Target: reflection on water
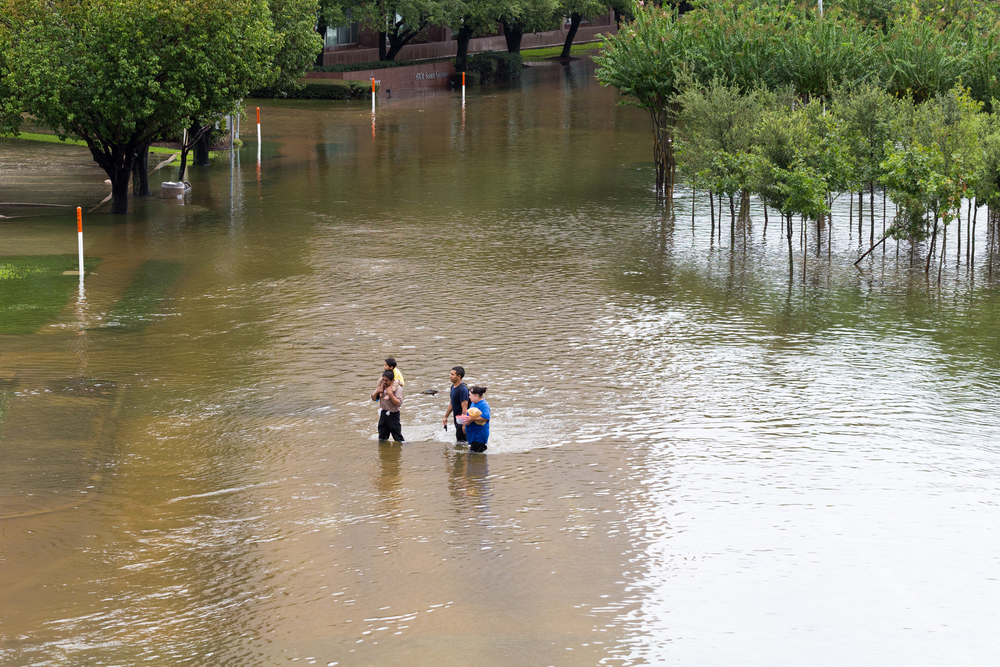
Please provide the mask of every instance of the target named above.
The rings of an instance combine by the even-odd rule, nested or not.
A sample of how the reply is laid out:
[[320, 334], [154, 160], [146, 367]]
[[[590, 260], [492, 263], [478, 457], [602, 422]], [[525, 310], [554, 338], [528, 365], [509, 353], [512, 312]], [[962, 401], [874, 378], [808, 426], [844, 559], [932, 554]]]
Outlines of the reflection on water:
[[[261, 171], [251, 144], [238, 159], [191, 171], [194, 193], [182, 206], [139, 200], [126, 221], [92, 215], [86, 253], [102, 259], [85, 295], [34, 334], [0, 336], [0, 581], [0, 662], [13, 665], [112, 664], [540, 664], [988, 664], [995, 653], [998, 447], [998, 305], [983, 250], [974, 269], [950, 256], [940, 287], [892, 246], [856, 270], [857, 230], [848, 226], [847, 200], [838, 201], [833, 228], [796, 237], [791, 275], [786, 242], [755, 207], [732, 239], [727, 221], [713, 232], [705, 195], [681, 189], [672, 215], [652, 201], [648, 120], [593, 82], [591, 64], [528, 68], [522, 85], [469, 94], [465, 109], [453, 94], [387, 99], [373, 120], [364, 104], [266, 103]], [[461, 364], [469, 384], [488, 384], [494, 417], [488, 454], [472, 456], [441, 428], [450, 367]], [[74, 254], [73, 220], [37, 212], [2, 223], [3, 254]], [[395, 356], [407, 379], [402, 444], [377, 442], [371, 392], [385, 356]], [[106, 195], [46, 145], [51, 201]], [[17, 143], [0, 145], [1, 199], [35, 197], [36, 170], [18, 182]]]

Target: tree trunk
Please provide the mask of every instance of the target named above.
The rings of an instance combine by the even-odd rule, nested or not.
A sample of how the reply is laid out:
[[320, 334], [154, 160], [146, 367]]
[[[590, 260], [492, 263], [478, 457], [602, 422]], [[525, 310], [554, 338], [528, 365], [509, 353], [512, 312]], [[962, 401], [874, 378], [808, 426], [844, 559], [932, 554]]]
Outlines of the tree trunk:
[[870, 245], [874, 245], [875, 238], [875, 219], [874, 196], [874, 182], [870, 182]]
[[731, 249], [735, 249], [735, 224], [736, 216], [734, 198], [732, 195], [729, 195], [729, 204], [731, 216]]
[[709, 190], [710, 207], [711, 229], [711, 238], [714, 242], [715, 218], [714, 193]]
[[517, 24], [502, 22], [504, 30], [504, 35], [507, 47], [509, 53], [520, 53], [521, 43], [523, 32], [523, 24]]
[[[212, 124], [199, 127], [196, 122], [189, 131], [189, 136], [199, 136], [194, 146], [195, 159], [192, 166], [206, 167], [210, 165], [209, 155], [210, 151]], [[200, 136], [197, 135], [200, 131]]]
[[794, 265], [793, 256], [794, 258], [793, 241], [793, 218], [792, 214], [786, 214], [786, 225], [787, 229], [786, 233], [789, 253], [789, 259], [790, 281], [793, 275]]
[[382, 61], [386, 60], [386, 32], [381, 30], [378, 34], [378, 48], [379, 60]]
[[863, 243], [863, 187], [859, 188], [858, 209], [858, 223], [859, 235], [858, 233], [859, 246]]
[[149, 188], [148, 177], [148, 154], [150, 142], [147, 142], [138, 150], [133, 164], [132, 172], [133, 192], [133, 196], [148, 197], [152, 194]]
[[925, 275], [929, 275], [929, 269], [936, 245], [938, 229], [938, 218], [936, 210], [934, 213], [934, 222], [930, 246], [928, 250], [928, 256], [925, 268]]
[[468, 48], [473, 30], [464, 24], [457, 34], [457, 50], [455, 67], [457, 72], [462, 72], [466, 71], [468, 54]]
[[112, 184], [112, 214], [126, 214], [128, 210], [129, 181], [136, 156], [137, 144], [115, 145], [109, 146], [102, 143], [92, 143], [88, 139], [88, 145], [95, 162], [104, 170]]
[[574, 12], [571, 15], [571, 24], [560, 57], [563, 58], [569, 58], [572, 45], [582, 19], [583, 18], [581, 14]]
[[650, 117], [653, 125], [654, 139], [654, 162], [656, 173], [656, 188], [658, 196], [665, 196], [668, 200], [672, 200], [673, 186], [673, 179], [675, 172], [675, 160], [673, 142], [673, 126], [670, 122], [670, 115], [667, 109], [649, 110]]

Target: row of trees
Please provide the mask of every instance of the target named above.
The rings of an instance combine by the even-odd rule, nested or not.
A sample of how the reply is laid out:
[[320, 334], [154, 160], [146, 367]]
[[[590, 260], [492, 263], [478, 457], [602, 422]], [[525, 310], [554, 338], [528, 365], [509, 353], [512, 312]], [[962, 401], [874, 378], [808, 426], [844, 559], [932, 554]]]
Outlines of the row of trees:
[[633, 104], [649, 112], [653, 124], [657, 185], [669, 196], [675, 171], [673, 133], [680, 109], [682, 90], [692, 83], [703, 87], [717, 81], [745, 90], [789, 90], [802, 101], [829, 98], [835, 89], [848, 84], [870, 83], [884, 89], [889, 95], [919, 104], [962, 84], [973, 99], [992, 109], [992, 100], [1000, 97], [1000, 62], [996, 54], [1000, 32], [1000, 4], [981, 0], [828, 0], [821, 16], [813, 2], [802, 4], [772, 0], [745, 3], [740, 0], [700, 0], [695, 9], [681, 16], [673, 9], [644, 4], [635, 11], [635, 20], [609, 39], [599, 57], [598, 81], [617, 88]]
[[[729, 201], [731, 243], [735, 243], [737, 210], [751, 194], [782, 216], [792, 251], [792, 220], [796, 216], [820, 222], [829, 216], [832, 201], [841, 193], [856, 194], [859, 243], [867, 207], [869, 252], [888, 238], [929, 243], [925, 270], [929, 272], [941, 231], [962, 216], [962, 200], [973, 200], [1000, 211], [1000, 116], [985, 111], [966, 88], [957, 87], [917, 105], [911, 96], [898, 97], [871, 83], [837, 89], [827, 98], [801, 101], [789, 90], [776, 92], [761, 88], [746, 91], [717, 80], [707, 86], [689, 85], [678, 94], [679, 126], [676, 139], [680, 171], [696, 186]], [[877, 193], [889, 196], [896, 213], [885, 229], [875, 201]]]
[[567, 57], [581, 21], [607, 12], [610, 5], [623, 14], [630, 14], [632, 0], [534, 0], [322, 0], [321, 25], [338, 26], [354, 20], [379, 32], [380, 60], [393, 60], [402, 48], [429, 25], [447, 25], [457, 37], [459, 69], [465, 62], [470, 38], [493, 34], [498, 23], [502, 25], [509, 53], [519, 53], [522, 34], [557, 29], [569, 16], [570, 26], [561, 56]]
[[221, 115], [236, 111], [251, 89], [294, 81], [310, 65], [322, 44], [315, 30], [315, 17], [319, 9], [317, 0], [199, 0], [193, 3], [170, 0], [0, 0], [0, 133], [15, 134], [26, 115], [64, 137], [72, 135], [85, 140], [95, 160], [108, 175], [112, 185], [112, 213], [128, 212], [128, 181], [135, 165], [145, 161], [150, 142], [160, 137], [180, 134], [187, 127], [197, 137]]

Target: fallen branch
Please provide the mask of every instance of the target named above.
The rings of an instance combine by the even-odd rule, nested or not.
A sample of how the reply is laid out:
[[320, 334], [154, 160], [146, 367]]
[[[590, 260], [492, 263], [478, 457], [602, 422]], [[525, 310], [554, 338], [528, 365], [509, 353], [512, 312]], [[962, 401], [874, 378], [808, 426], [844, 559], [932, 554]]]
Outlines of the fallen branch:
[[173, 153], [165, 160], [156, 165], [152, 171], [154, 172], [162, 168], [170, 163], [176, 159], [180, 154], [178, 151], [177, 153]]
[[856, 266], [867, 256], [886, 241], [889, 236], [890, 235], [886, 234], [880, 240], [880, 241], [873, 245], [853, 263]]

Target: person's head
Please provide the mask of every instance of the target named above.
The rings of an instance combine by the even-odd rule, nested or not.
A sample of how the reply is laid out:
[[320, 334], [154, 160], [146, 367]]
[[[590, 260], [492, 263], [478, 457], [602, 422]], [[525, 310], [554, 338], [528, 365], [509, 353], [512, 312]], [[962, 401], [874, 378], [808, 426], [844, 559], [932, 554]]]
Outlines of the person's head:
[[387, 383], [392, 383], [394, 379], [394, 374], [392, 370], [385, 370], [382, 375], [383, 381]]
[[457, 384], [461, 382], [465, 375], [465, 371], [463, 367], [459, 366], [456, 366], [451, 369], [450, 374], [450, 379], [453, 384]]
[[396, 368], [397, 364], [393, 357], [385, 358], [384, 365], [384, 370], [392, 370]]
[[487, 387], [483, 386], [474, 386], [469, 388], [470, 397], [474, 398], [473, 402], [477, 402], [482, 399], [487, 391]]

